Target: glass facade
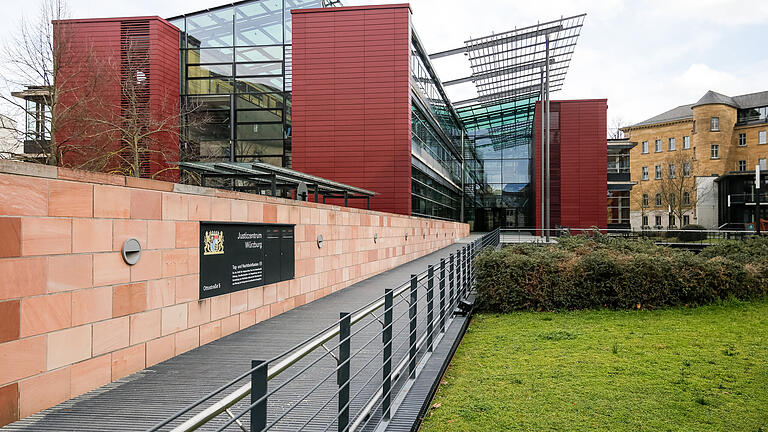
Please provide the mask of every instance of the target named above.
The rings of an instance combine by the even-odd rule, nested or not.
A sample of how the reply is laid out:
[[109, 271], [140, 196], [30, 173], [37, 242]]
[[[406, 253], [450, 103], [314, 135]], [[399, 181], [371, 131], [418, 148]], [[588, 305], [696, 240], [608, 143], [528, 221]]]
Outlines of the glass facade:
[[[476, 176], [481, 166], [473, 147], [458, 118], [446, 98], [424, 52], [414, 38], [411, 47], [411, 70], [416, 96], [412, 98], [411, 119], [411, 129], [412, 133], [411, 150], [414, 160], [412, 170], [412, 211], [413, 215], [455, 220], [472, 221], [474, 214], [478, 185], [481, 179]], [[464, 216], [460, 213], [464, 208]]]
[[737, 123], [739, 124], [755, 122], [768, 122], [768, 106], [763, 107], [759, 107], [746, 109], [739, 109], [737, 113]]
[[200, 127], [186, 127], [181, 160], [188, 161], [227, 161], [240, 162], [259, 161], [290, 168], [291, 142], [291, 82], [290, 78], [291, 50], [291, 9], [298, 8], [321, 7], [321, 0], [256, 0], [242, 2], [172, 18], [170, 22], [181, 30], [180, 51], [182, 104], [193, 107], [195, 115], [205, 119]]
[[475, 172], [480, 188], [477, 195], [476, 218], [476, 230], [490, 230], [497, 227], [508, 228], [528, 227], [532, 224], [533, 198], [532, 178], [533, 174], [533, 109], [537, 98], [527, 98], [487, 107], [476, 105], [459, 109], [458, 114], [466, 126], [477, 157], [482, 163]]

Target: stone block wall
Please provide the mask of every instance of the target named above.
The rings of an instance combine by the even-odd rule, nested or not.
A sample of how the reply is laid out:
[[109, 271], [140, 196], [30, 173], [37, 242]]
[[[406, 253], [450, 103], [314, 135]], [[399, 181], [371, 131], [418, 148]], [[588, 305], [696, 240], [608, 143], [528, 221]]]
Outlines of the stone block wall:
[[[441, 221], [149, 180], [0, 160], [0, 426], [29, 415], [338, 290], [446, 246], [470, 232], [467, 224]], [[199, 269], [199, 221], [278, 223], [295, 224], [295, 279], [198, 301]], [[120, 250], [125, 239], [138, 238], [144, 252], [135, 267], [123, 263]], [[317, 248], [317, 235], [324, 236], [323, 248]]]

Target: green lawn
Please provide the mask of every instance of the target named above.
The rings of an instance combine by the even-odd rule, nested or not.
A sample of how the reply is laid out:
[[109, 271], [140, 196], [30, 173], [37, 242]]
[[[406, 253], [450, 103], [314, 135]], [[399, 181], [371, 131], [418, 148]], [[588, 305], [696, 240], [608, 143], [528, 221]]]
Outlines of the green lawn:
[[751, 303], [731, 302], [716, 306], [650, 311], [586, 311], [559, 313], [522, 312], [504, 315], [482, 314], [475, 316], [446, 374], [422, 426], [421, 431], [495, 431], [518, 430], [545, 431], [768, 431], [768, 301]]

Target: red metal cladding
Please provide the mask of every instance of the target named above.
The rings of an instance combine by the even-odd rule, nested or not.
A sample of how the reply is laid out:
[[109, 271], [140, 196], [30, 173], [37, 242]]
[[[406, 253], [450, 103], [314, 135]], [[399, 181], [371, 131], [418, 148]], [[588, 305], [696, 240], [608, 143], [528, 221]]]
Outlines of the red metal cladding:
[[[58, 143], [63, 149], [62, 165], [124, 173], [125, 143], [120, 140], [120, 132], [107, 133], [123, 118], [142, 119], [150, 130], [163, 129], [161, 133], [151, 134], [143, 145], [149, 150], [140, 154], [140, 176], [172, 181], [178, 181], [178, 170], [168, 162], [179, 161], [178, 121], [179, 117], [179, 30], [160, 17], [132, 17], [123, 18], [62, 20], [54, 22], [56, 41], [61, 50], [61, 74], [58, 83], [61, 102], [60, 111], [72, 112], [56, 133]], [[131, 91], [126, 90], [126, 83], [136, 84]], [[94, 117], [110, 126], [93, 122]]]
[[[411, 170], [410, 73], [408, 68], [410, 55], [410, 11], [407, 4], [375, 6], [293, 10], [293, 72], [292, 165], [293, 169], [371, 190], [381, 194], [371, 199], [371, 208], [375, 210], [411, 215]], [[350, 202], [350, 206], [365, 207], [365, 202]]]
[[[606, 133], [607, 99], [595, 100], [550, 101], [551, 118], [550, 177], [551, 203], [550, 219], [552, 227], [558, 226], [578, 228], [592, 227], [607, 228], [607, 150]], [[541, 105], [537, 103], [535, 117], [536, 137], [535, 168], [534, 173], [536, 213], [536, 227], [541, 227], [541, 162], [542, 158], [541, 143]]]

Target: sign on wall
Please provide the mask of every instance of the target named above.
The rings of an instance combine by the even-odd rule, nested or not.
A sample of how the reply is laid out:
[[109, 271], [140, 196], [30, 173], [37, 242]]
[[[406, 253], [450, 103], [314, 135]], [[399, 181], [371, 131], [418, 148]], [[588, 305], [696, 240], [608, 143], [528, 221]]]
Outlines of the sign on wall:
[[218, 223], [200, 222], [200, 287], [199, 298], [202, 299], [287, 280], [294, 279], [294, 225], [238, 223]]

